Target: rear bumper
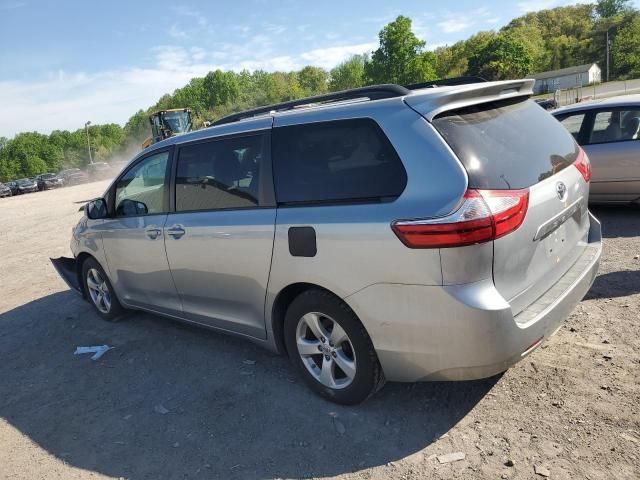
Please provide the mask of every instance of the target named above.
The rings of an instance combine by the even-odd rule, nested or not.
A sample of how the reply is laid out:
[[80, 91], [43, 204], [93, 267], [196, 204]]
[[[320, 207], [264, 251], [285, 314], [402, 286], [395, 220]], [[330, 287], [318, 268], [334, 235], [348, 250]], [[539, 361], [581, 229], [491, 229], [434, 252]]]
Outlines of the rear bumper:
[[76, 258], [60, 257], [55, 259], [50, 259], [54, 267], [60, 276], [70, 288], [82, 295], [83, 292], [79, 282], [76, 266]]
[[491, 279], [461, 285], [437, 286], [378, 284], [368, 287], [345, 299], [362, 320], [373, 341], [386, 377], [394, 381], [449, 380], [468, 380], [489, 377], [505, 370], [529, 354], [547, 338], [557, 331], [566, 317], [589, 290], [597, 273], [602, 248], [600, 223], [590, 214], [591, 223], [587, 246], [583, 254], [559, 281], [537, 300], [517, 316], [513, 315], [509, 304], [496, 289]]

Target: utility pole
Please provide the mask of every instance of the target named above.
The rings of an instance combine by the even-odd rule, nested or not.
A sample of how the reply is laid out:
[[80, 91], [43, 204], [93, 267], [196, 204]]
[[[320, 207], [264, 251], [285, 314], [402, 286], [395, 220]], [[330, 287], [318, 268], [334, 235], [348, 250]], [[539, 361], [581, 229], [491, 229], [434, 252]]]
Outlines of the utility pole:
[[89, 133], [88, 126], [91, 125], [91, 121], [87, 121], [85, 124], [85, 128], [87, 137], [88, 147], [89, 156], [90, 164], [93, 164], [91, 150]]
[[606, 78], [608, 83], [610, 79], [610, 59], [609, 61], [610, 55], [610, 48], [609, 33], [609, 29], [607, 29], [606, 32]]

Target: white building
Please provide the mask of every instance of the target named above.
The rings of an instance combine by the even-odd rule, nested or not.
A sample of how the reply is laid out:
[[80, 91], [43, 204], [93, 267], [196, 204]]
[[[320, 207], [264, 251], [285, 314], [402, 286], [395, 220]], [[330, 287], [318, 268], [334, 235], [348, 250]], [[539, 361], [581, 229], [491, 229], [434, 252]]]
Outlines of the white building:
[[539, 73], [529, 77], [536, 80], [534, 87], [534, 94], [549, 93], [557, 90], [578, 87], [601, 82], [601, 68], [595, 63], [559, 69], [558, 70]]

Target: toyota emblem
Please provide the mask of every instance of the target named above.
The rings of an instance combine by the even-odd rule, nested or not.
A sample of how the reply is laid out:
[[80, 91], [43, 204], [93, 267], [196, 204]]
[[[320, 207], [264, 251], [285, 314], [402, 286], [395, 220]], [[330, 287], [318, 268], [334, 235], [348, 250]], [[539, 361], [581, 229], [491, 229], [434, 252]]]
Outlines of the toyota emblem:
[[567, 191], [567, 189], [566, 185], [562, 182], [557, 182], [556, 185], [556, 192], [558, 197], [561, 201], [565, 199]]

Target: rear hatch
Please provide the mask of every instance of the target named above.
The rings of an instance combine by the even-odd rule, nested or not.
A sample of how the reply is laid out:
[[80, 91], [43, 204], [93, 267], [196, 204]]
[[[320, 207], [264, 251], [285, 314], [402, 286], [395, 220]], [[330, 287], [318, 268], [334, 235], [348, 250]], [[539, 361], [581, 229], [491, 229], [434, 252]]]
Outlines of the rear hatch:
[[570, 134], [549, 114], [524, 95], [469, 105], [437, 114], [430, 120], [466, 168], [469, 179], [469, 189], [486, 190], [529, 190], [528, 206], [523, 222], [515, 231], [494, 240], [493, 277], [496, 288], [510, 304], [515, 315], [531, 304], [555, 284], [579, 257], [586, 245], [589, 226], [588, 209], [588, 172], [583, 173], [575, 166], [577, 161], [582, 169], [588, 161]]

